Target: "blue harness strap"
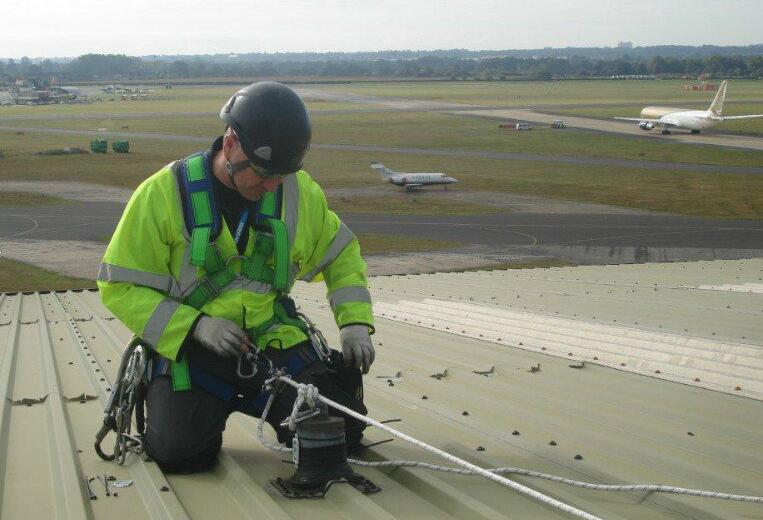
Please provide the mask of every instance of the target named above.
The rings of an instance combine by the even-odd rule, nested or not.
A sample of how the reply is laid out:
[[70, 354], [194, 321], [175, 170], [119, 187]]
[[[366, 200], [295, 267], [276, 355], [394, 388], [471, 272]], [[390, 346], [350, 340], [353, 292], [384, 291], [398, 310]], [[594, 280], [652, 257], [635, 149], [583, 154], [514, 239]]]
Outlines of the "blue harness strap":
[[[212, 177], [206, 172], [211, 172], [209, 152], [200, 152], [190, 156], [183, 160], [177, 161], [176, 166], [176, 176], [178, 185], [182, 187], [181, 194], [184, 221], [186, 230], [190, 234], [198, 227], [211, 227], [210, 238], [214, 239], [219, 234], [221, 227], [220, 213], [217, 209], [214, 194]], [[195, 193], [206, 193], [211, 215], [211, 225], [197, 223], [192, 200]], [[194, 171], [189, 171], [188, 166], [189, 162], [195, 163], [201, 159], [201, 175]]]
[[[269, 398], [269, 394], [261, 390], [254, 399], [244, 399], [232, 384], [226, 382], [215, 376], [198, 366], [188, 363], [188, 370], [192, 386], [200, 389], [227, 403], [236, 411], [257, 417], [262, 414]], [[312, 351], [308, 349], [301, 349], [290, 356], [285, 366], [286, 371], [292, 378], [296, 378], [309, 365], [319, 360], [318, 356]], [[152, 378], [168, 373], [168, 360], [160, 356], [156, 356], [153, 363]]]

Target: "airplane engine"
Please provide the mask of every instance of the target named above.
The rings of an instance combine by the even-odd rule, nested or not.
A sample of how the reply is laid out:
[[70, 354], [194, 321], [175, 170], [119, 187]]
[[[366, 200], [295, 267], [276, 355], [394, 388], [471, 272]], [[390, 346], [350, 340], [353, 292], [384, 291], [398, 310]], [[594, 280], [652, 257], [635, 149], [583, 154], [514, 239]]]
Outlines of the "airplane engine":
[[654, 128], [654, 124], [650, 122], [646, 121], [640, 121], [638, 127], [643, 130], [648, 131], [652, 130]]

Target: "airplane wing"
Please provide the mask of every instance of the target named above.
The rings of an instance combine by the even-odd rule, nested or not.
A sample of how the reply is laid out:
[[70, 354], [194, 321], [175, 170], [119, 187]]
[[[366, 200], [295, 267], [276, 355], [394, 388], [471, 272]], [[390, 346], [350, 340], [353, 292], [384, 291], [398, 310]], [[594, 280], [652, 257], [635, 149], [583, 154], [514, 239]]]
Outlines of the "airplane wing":
[[727, 120], [733, 120], [754, 119], [763, 118], [763, 114], [759, 114], [757, 115], [753, 115], [731, 116], [722, 116], [722, 120], [726, 121]]
[[613, 119], [620, 120], [638, 122], [650, 122], [656, 124], [661, 124], [661, 121], [659, 119], [637, 118], [615, 117]]

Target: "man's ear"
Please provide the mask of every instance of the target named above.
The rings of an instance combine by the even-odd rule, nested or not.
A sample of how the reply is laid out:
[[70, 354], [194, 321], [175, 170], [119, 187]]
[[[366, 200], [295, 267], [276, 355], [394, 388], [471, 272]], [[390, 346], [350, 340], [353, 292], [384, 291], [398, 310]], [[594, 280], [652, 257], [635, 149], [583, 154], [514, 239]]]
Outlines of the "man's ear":
[[223, 151], [226, 158], [230, 158], [232, 150], [236, 145], [236, 139], [231, 132], [225, 132], [223, 139]]

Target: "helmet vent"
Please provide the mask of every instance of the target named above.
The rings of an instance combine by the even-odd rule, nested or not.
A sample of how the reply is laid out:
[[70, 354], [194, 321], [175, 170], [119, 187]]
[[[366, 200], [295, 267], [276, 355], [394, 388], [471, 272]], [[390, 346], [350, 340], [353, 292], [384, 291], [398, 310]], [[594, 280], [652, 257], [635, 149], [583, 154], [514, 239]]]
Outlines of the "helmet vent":
[[253, 154], [262, 159], [269, 161], [271, 160], [272, 149], [268, 146], [263, 146], [253, 150]]

